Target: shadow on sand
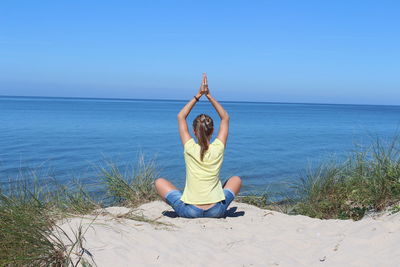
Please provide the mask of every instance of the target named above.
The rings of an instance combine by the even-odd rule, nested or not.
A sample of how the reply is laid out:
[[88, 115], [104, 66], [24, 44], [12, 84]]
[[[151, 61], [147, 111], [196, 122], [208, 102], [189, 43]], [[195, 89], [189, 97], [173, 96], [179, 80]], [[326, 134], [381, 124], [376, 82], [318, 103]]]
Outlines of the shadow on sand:
[[[237, 207], [231, 207], [226, 211], [226, 215], [225, 218], [228, 217], [238, 217], [246, 215], [244, 211], [237, 211]], [[175, 218], [179, 217], [175, 211], [163, 211], [162, 214], [167, 217], [171, 218]]]

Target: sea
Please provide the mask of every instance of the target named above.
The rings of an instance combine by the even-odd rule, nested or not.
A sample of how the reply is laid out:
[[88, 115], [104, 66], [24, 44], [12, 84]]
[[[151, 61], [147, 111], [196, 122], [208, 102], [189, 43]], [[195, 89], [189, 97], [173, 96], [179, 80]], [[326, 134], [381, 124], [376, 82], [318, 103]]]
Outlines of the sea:
[[[101, 169], [114, 164], [127, 173], [142, 160], [155, 163], [158, 176], [167, 178], [179, 188], [183, 188], [185, 180], [185, 168], [183, 156], [183, 149], [179, 136], [176, 115], [187, 102], [178, 100], [100, 99], [72, 98], [23, 97], [0, 97], [0, 185], [5, 185], [26, 175], [33, 175], [40, 179], [53, 179], [66, 184], [78, 180], [89, 186], [89, 191], [102, 191], [101, 187], [93, 185], [100, 179]], [[390, 140], [398, 135], [400, 123], [400, 106], [332, 104], [274, 103], [248, 102], [225, 102], [220, 102], [230, 115], [230, 128], [221, 175], [222, 181], [234, 175], [242, 176], [243, 184], [242, 193], [284, 192], [322, 164], [344, 161], [353, 151], [366, 148], [378, 138], [382, 140]], [[191, 132], [193, 119], [200, 113], [209, 114], [214, 120], [215, 134], [219, 127], [219, 118], [209, 101], [200, 101], [193, 109], [187, 120]]]

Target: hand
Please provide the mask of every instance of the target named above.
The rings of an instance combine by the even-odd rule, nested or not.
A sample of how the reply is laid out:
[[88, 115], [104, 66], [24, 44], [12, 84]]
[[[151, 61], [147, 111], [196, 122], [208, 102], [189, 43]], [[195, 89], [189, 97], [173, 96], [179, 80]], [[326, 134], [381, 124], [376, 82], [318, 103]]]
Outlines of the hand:
[[206, 73], [203, 73], [203, 76], [201, 85], [199, 90], [199, 94], [204, 95], [204, 94], [207, 95], [209, 94], [209, 90], [208, 85], [207, 77]]
[[204, 93], [208, 99], [209, 98], [211, 97], [210, 91], [208, 85], [208, 79], [206, 74], [204, 73], [203, 75], [205, 91]]

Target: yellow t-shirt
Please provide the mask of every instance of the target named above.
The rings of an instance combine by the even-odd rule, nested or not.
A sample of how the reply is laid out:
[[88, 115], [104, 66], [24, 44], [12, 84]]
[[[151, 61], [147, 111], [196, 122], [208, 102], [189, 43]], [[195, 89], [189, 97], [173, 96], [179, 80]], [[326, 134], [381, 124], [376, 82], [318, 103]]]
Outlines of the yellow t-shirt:
[[184, 144], [184, 157], [186, 165], [186, 182], [184, 191], [181, 200], [188, 204], [204, 204], [215, 203], [224, 200], [225, 197], [220, 179], [220, 171], [224, 156], [224, 145], [220, 140], [216, 138], [213, 143], [210, 144], [208, 149], [204, 155], [203, 161], [200, 160], [200, 145], [195, 142], [193, 137]]

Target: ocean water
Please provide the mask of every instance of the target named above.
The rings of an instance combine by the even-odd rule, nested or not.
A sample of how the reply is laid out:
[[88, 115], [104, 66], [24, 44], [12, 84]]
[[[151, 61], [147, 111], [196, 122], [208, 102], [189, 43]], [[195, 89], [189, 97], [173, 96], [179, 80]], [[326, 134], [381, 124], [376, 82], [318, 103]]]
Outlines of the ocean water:
[[[142, 153], [148, 160], [155, 159], [161, 176], [171, 180], [179, 187], [184, 187], [185, 172], [182, 147], [177, 128], [176, 115], [186, 102], [178, 101], [95, 99], [10, 97], [0, 97], [0, 183], [5, 183], [22, 173], [34, 170], [48, 174], [65, 183], [77, 178], [88, 184], [96, 182], [100, 166], [104, 166], [106, 161], [113, 161], [123, 169], [136, 163]], [[261, 192], [266, 189], [280, 191], [285, 190], [288, 184], [298, 181], [307, 171], [332, 158], [343, 159], [358, 145], [368, 145], [377, 136], [384, 139], [393, 137], [398, 131], [400, 124], [400, 106], [348, 105], [268, 103], [221, 102], [231, 117], [230, 132], [221, 174], [222, 179], [235, 175], [242, 176], [244, 184], [243, 192]], [[196, 114], [207, 113], [213, 117], [216, 130], [219, 126], [219, 118], [209, 102], [199, 102], [188, 117], [189, 127]], [[94, 191], [100, 189], [93, 187]]]

